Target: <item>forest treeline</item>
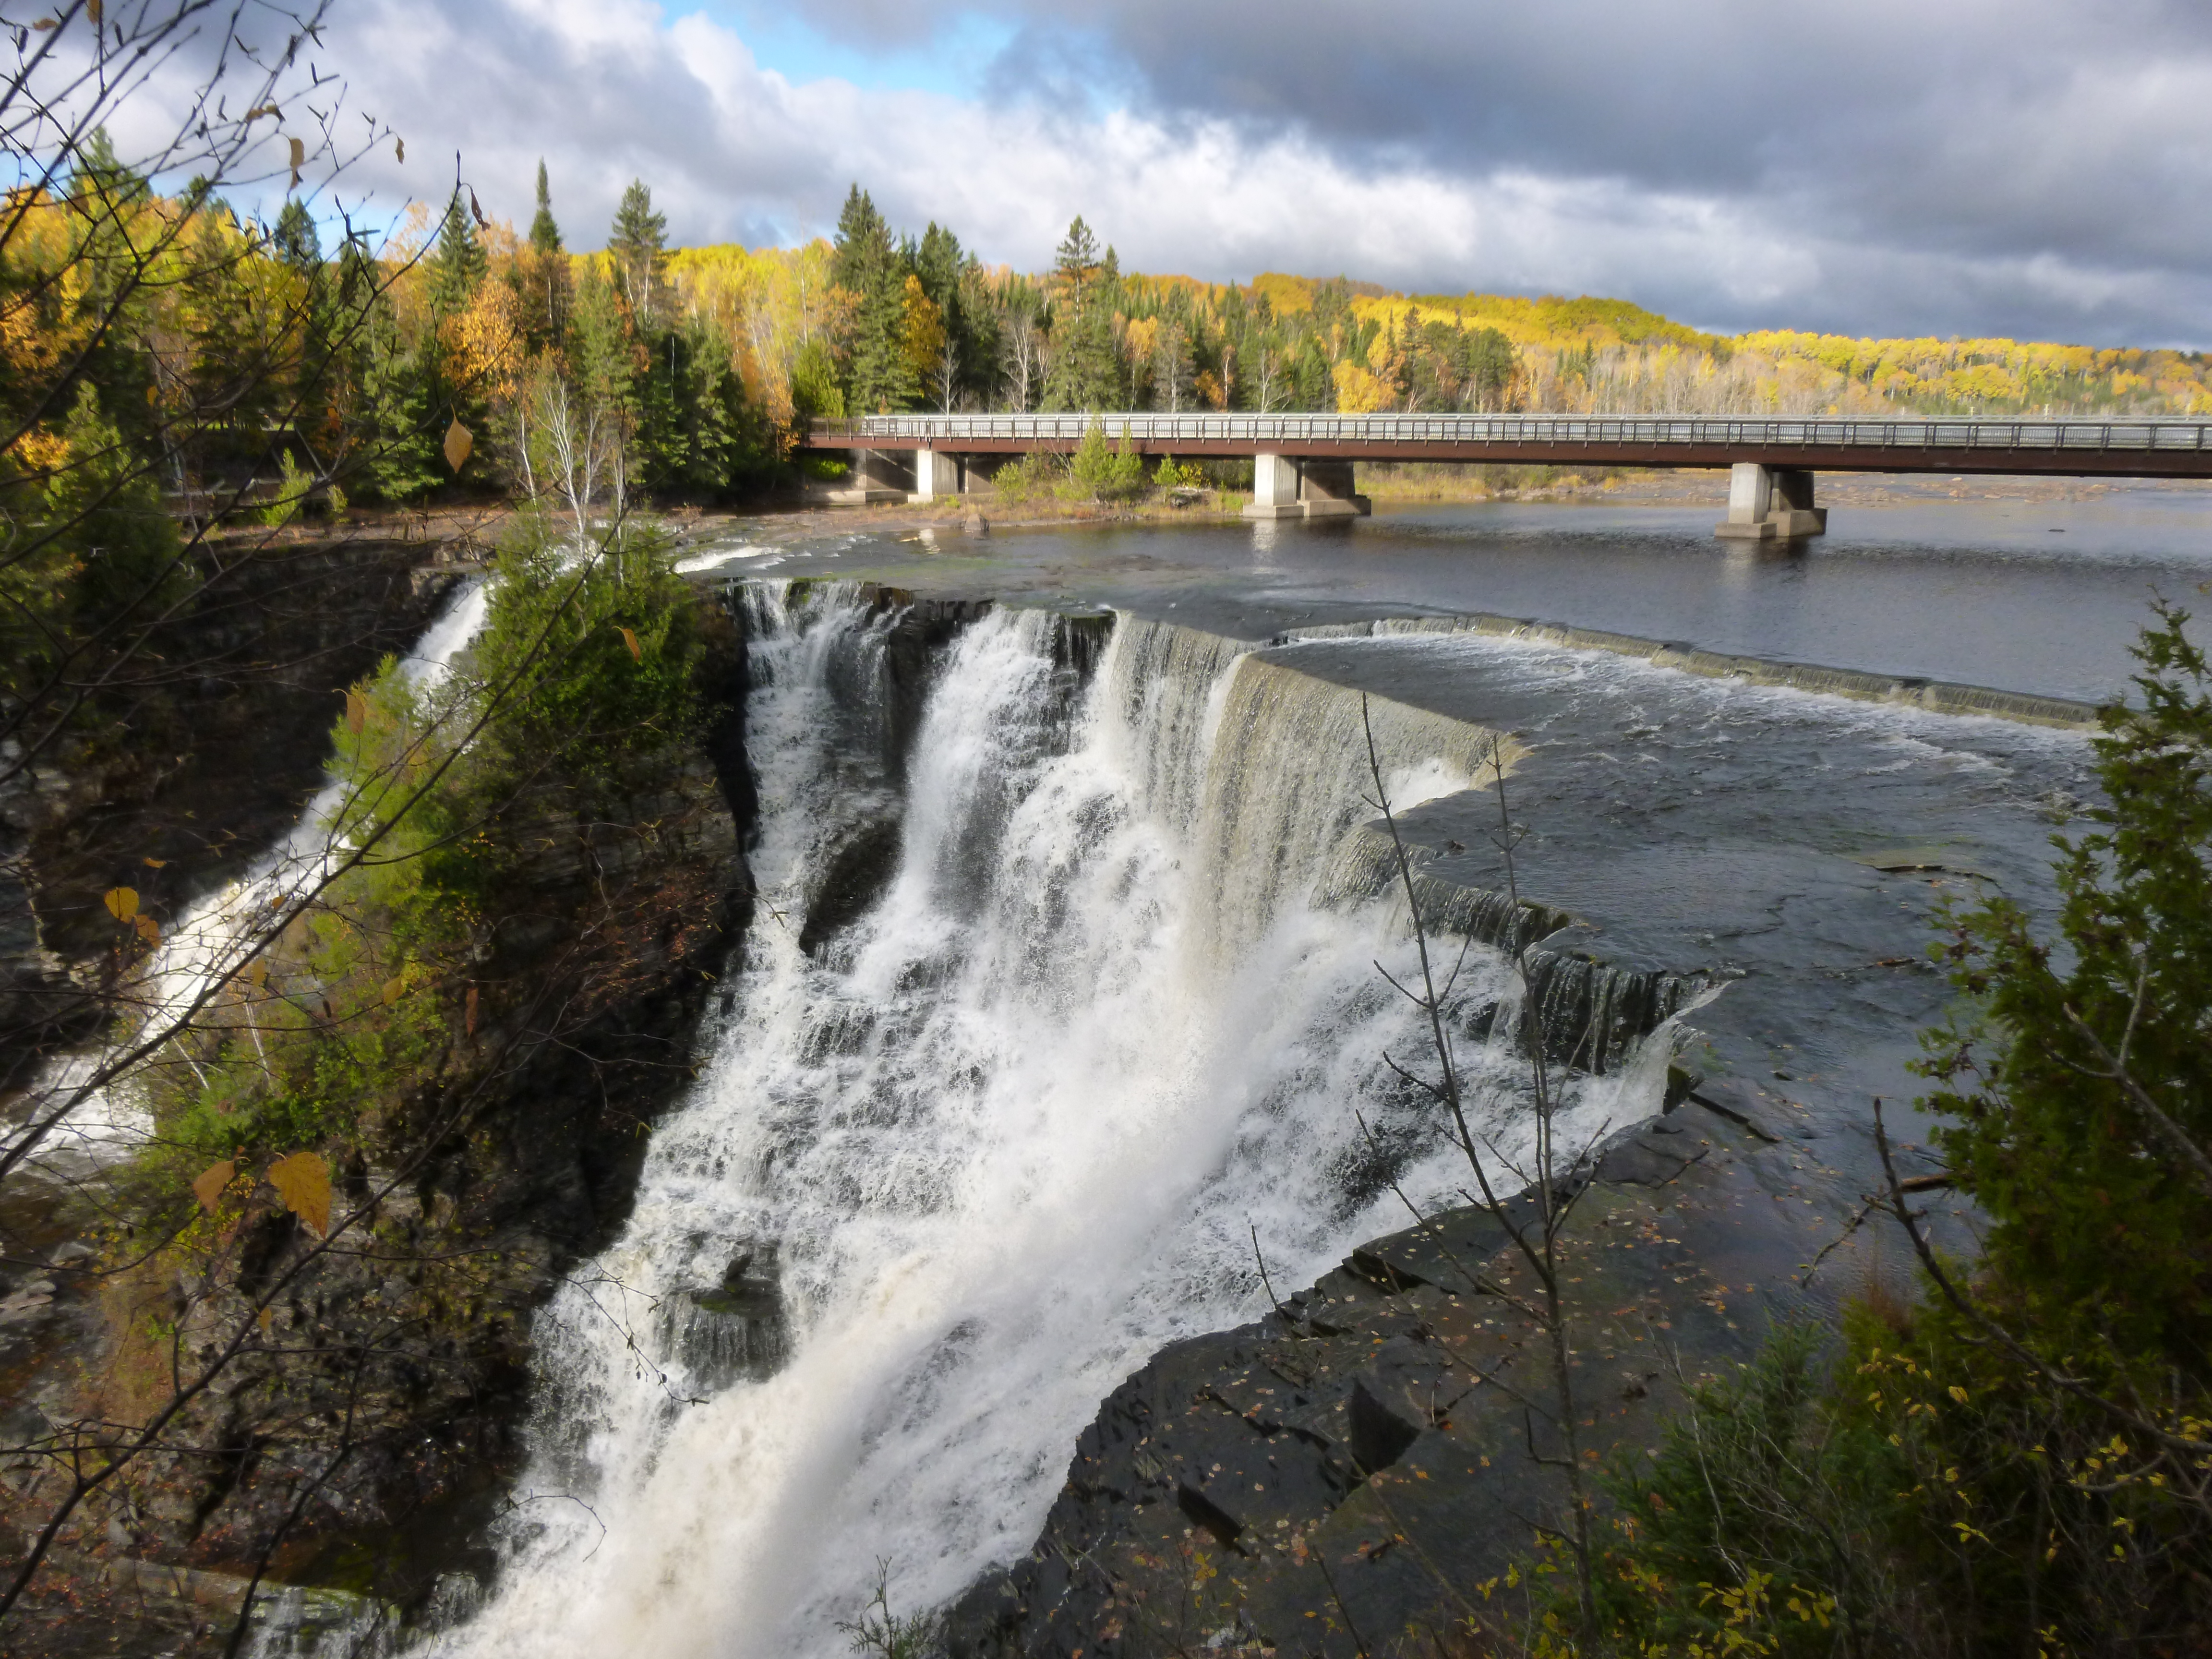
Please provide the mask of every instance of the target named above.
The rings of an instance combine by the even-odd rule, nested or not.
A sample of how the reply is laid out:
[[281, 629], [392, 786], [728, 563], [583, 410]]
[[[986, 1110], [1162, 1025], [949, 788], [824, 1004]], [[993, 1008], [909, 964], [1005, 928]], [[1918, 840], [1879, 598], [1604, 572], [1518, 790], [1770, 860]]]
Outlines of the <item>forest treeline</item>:
[[[267, 226], [240, 215], [198, 182], [165, 196], [94, 143], [65, 188], [7, 198], [18, 225], [0, 276], [0, 345], [15, 405], [4, 463], [10, 492], [85, 475], [88, 456], [185, 505], [222, 481], [254, 480], [252, 499], [277, 517], [328, 501], [413, 501], [440, 489], [558, 494], [583, 480], [601, 495], [703, 500], [747, 495], [783, 476], [797, 437], [813, 418], [908, 410], [1528, 410], [1743, 414], [2195, 414], [2212, 408], [2212, 368], [2202, 354], [1976, 339], [1863, 339], [1780, 331], [1719, 337], [1612, 299], [1394, 294], [1358, 281], [1263, 274], [1245, 285], [1131, 272], [1079, 216], [1042, 274], [988, 265], [946, 226], [900, 232], [854, 185], [833, 237], [791, 248], [672, 247], [646, 183], [631, 184], [597, 253], [568, 248], [542, 165], [526, 228], [488, 216], [465, 185], [439, 210], [420, 206], [384, 241], [331, 233], [295, 198]], [[148, 264], [157, 270], [114, 316], [100, 299], [109, 266]]]

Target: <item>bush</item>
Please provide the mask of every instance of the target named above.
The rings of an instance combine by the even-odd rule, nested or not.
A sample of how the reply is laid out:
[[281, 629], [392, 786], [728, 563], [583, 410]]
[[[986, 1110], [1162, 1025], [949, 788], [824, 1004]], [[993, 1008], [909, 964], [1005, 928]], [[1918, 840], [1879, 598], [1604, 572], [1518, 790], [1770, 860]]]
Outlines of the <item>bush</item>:
[[1070, 477], [1079, 488], [1100, 501], [1127, 501], [1142, 494], [1146, 488], [1141, 456], [1133, 451], [1125, 423], [1119, 448], [1109, 448], [1102, 422], [1095, 416], [1089, 424], [1070, 464]]
[[299, 515], [313, 482], [313, 476], [297, 466], [289, 449], [280, 452], [280, 482], [275, 495], [258, 510], [262, 524], [274, 528], [287, 525]]

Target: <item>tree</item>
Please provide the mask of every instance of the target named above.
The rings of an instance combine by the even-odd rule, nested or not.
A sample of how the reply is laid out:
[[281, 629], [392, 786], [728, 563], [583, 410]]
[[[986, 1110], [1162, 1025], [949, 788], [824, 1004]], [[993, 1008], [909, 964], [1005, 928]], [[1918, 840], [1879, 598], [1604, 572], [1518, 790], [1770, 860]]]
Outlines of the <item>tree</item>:
[[277, 258], [294, 267], [308, 272], [319, 269], [321, 263], [319, 237], [314, 219], [304, 204], [296, 198], [288, 200], [279, 216], [271, 238]]
[[659, 310], [665, 308], [665, 269], [666, 255], [666, 224], [665, 216], [653, 210], [650, 191], [641, 181], [634, 179], [623, 192], [610, 234], [607, 250], [613, 261], [619, 289], [641, 327], [652, 323]]
[[526, 241], [516, 258], [511, 274], [522, 301], [522, 329], [532, 350], [544, 350], [558, 343], [566, 327], [570, 296], [569, 261], [551, 208], [548, 173], [542, 159], [538, 167], [535, 185], [536, 207]]
[[546, 165], [542, 157], [538, 165], [535, 185], [535, 209], [528, 235], [530, 246], [542, 255], [559, 254], [562, 249], [562, 239], [551, 210], [549, 179]]
[[1054, 319], [1051, 354], [1042, 406], [1048, 410], [1102, 410], [1125, 407], [1128, 399], [1126, 370], [1114, 330], [1113, 307], [1118, 288], [1118, 268], [1109, 250], [1102, 258], [1095, 234], [1079, 215], [1072, 222], [1055, 254], [1054, 281], [1061, 299]]
[[442, 219], [435, 250], [428, 260], [430, 304], [434, 315], [441, 319], [457, 315], [466, 308], [489, 270], [489, 262], [459, 192], [455, 192]]

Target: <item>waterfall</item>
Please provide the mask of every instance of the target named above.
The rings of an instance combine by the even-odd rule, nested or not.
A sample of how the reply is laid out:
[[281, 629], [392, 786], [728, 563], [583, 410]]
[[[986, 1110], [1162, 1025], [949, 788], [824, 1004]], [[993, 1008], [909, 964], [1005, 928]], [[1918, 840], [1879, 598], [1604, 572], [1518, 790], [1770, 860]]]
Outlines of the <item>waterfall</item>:
[[[239, 964], [239, 958], [264, 918], [325, 873], [336, 850], [330, 822], [343, 803], [348, 785], [333, 775], [310, 799], [293, 828], [240, 878], [205, 895], [173, 923], [130, 982], [127, 994], [133, 1024], [140, 1029], [178, 1017]], [[41, 1148], [33, 1168], [67, 1164], [74, 1173], [129, 1156], [143, 1146], [153, 1127], [134, 1091], [127, 1085], [97, 1089], [70, 1110]], [[482, 580], [462, 583], [400, 663], [400, 673], [417, 685], [434, 685], [483, 628], [489, 598]], [[88, 1047], [57, 1058], [33, 1085], [20, 1116], [25, 1123], [38, 1121], [52, 1103], [80, 1089], [111, 1057], [111, 1050]]]
[[[1047, 611], [995, 611], [960, 628], [933, 658], [912, 741], [895, 741], [898, 613], [857, 586], [759, 581], [739, 588], [752, 681], [745, 720], [760, 806], [750, 860], [759, 897], [697, 1085], [655, 1133], [623, 1237], [571, 1277], [539, 1316], [531, 1462], [503, 1536], [501, 1575], [471, 1621], [435, 1638], [449, 1655], [836, 1655], [882, 1561], [900, 1609], [933, 1605], [1030, 1546], [1097, 1401], [1163, 1345], [1255, 1313], [1254, 1227], [1279, 1285], [1308, 1283], [1364, 1239], [1406, 1224], [1377, 1164], [1430, 1199], [1461, 1180], [1382, 1055], [1420, 1061], [1418, 1020], [1374, 966], [1408, 970], [1405, 921], [1354, 852], [1370, 790], [1358, 695], [1255, 659], [1212, 636], [1119, 617], [1109, 634]], [[1492, 735], [1378, 698], [1368, 705], [1388, 783], [1401, 804], [1480, 781]], [[1473, 1115], [1513, 1145], [1526, 1118], [1521, 1067], [1506, 1040], [1467, 1039]], [[1653, 1066], [1572, 1085], [1570, 1133], [1656, 1109]], [[1478, 949], [1463, 974], [1454, 1018], [1472, 1034], [1513, 996], [1504, 958]], [[885, 847], [880, 877], [857, 900], [855, 846]]]

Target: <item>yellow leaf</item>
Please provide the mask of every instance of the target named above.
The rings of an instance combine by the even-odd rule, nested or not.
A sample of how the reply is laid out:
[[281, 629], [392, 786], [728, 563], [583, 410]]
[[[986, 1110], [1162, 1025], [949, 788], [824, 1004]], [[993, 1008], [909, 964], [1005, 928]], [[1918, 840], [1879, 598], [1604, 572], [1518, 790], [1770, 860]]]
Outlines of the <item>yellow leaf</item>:
[[134, 889], [128, 887], [118, 887], [108, 891], [104, 896], [104, 902], [110, 913], [119, 921], [128, 922], [137, 915], [139, 896]]
[[319, 1155], [304, 1150], [281, 1159], [269, 1168], [267, 1176], [291, 1212], [319, 1233], [327, 1233], [331, 1204], [331, 1188], [328, 1164]]
[[270, 1331], [274, 1310], [273, 1306], [264, 1305], [260, 1310], [258, 1318], [258, 1328], [265, 1337]]
[[457, 473], [472, 452], [473, 438], [470, 431], [456, 418], [453, 422], [444, 441], [443, 452], [451, 469]]
[[150, 946], [159, 946], [161, 936], [158, 923], [150, 914], [141, 912], [132, 918], [132, 924], [143, 939]]
[[264, 985], [268, 974], [268, 964], [264, 958], [256, 957], [248, 966], [246, 971], [249, 982], [258, 988]]
[[305, 155], [304, 144], [301, 138], [294, 137], [289, 139], [290, 175], [289, 188], [297, 188], [300, 179], [300, 175]]
[[635, 632], [629, 627], [620, 627], [619, 630], [634, 659], [641, 663], [641, 648]]
[[468, 990], [465, 1000], [465, 1035], [473, 1036], [476, 1029], [478, 1009], [478, 988], [472, 985]]
[[145, 866], [155, 869], [166, 867], [167, 860], [149, 856], [143, 859], [142, 862]]
[[404, 993], [404, 976], [396, 976], [385, 983], [381, 988], [381, 1000], [385, 1006], [391, 1006], [396, 1003]]
[[87, 14], [95, 28], [100, 27], [103, 20], [102, 0], [87, 0]]
[[52, 17], [41, 17], [34, 21], [32, 26], [33, 30], [41, 32], [52, 30], [58, 27], [58, 20]]
[[282, 117], [281, 107], [276, 103], [270, 102], [251, 108], [244, 118], [248, 124], [263, 116]]
[[395, 161], [404, 164], [404, 139], [395, 135]]
[[368, 716], [368, 702], [358, 690], [348, 689], [345, 720], [349, 731], [358, 736], [364, 729]]
[[222, 1194], [236, 1174], [236, 1166], [233, 1160], [223, 1160], [210, 1167], [192, 1182], [192, 1189], [202, 1207], [210, 1214], [215, 1213]]

